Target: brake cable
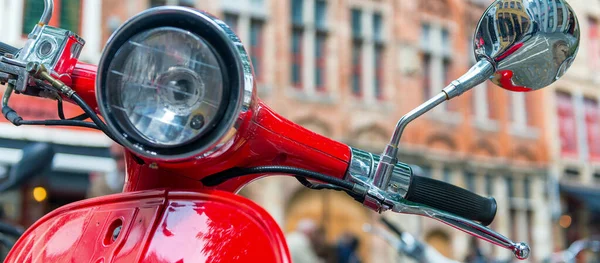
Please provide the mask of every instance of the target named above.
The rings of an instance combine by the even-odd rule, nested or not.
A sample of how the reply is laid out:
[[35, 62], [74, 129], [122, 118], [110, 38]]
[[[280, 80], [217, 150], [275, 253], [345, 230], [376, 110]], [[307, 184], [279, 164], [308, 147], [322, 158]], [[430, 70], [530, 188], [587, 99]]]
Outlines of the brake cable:
[[[58, 92], [73, 100], [85, 113], [69, 119], [65, 119], [62, 98], [57, 94], [58, 106], [58, 113], [60, 120], [52, 120], [34, 121], [24, 120], [18, 115], [16, 111], [9, 107], [8, 102], [11, 95], [14, 90], [14, 85], [9, 83], [2, 99], [2, 112], [6, 119], [17, 126], [24, 125], [66, 126], [80, 127], [97, 129], [105, 133], [113, 141], [117, 142], [108, 129], [106, 125], [87, 103], [72, 89], [61, 81], [54, 78], [49, 74], [43, 64], [35, 63], [27, 63], [27, 70], [33, 77], [37, 78], [36, 83], [40, 86], [46, 86], [41, 80], [46, 81]], [[93, 122], [87, 122], [83, 120], [90, 118]]]
[[[343, 180], [320, 173], [296, 167], [282, 166], [261, 166], [257, 167], [243, 168], [236, 167], [208, 176], [200, 181], [205, 185], [211, 187], [217, 186], [224, 183], [229, 180], [245, 176], [270, 173], [273, 174], [287, 174], [294, 175], [299, 182], [308, 188], [317, 190], [326, 189], [341, 191], [345, 192], [356, 200], [362, 202], [367, 194], [368, 189], [358, 184]], [[327, 184], [314, 184], [307, 180], [307, 178], [324, 182]]]

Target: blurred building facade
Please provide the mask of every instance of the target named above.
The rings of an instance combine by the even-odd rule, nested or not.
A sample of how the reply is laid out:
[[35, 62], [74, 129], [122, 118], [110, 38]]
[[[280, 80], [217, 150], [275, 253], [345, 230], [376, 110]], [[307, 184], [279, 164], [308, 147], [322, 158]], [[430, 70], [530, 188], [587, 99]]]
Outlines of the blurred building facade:
[[[564, 78], [545, 91], [545, 117], [548, 125], [545, 131], [547, 135], [551, 167], [551, 175], [558, 181], [558, 188], [553, 190], [560, 193], [562, 204], [561, 209], [555, 211], [554, 216], [559, 223], [554, 228], [557, 246], [564, 246], [580, 239], [588, 238], [600, 235], [600, 90], [600, 78], [598, 73], [600, 69], [600, 3], [596, 1], [573, 0], [569, 2], [578, 14], [581, 31], [581, 43], [578, 57], [571, 69]], [[588, 255], [587, 260], [592, 260], [592, 255]]]
[[[260, 97], [285, 117], [316, 132], [351, 145], [377, 153], [381, 152], [401, 116], [441, 90], [449, 82], [463, 73], [475, 62], [472, 54], [471, 39], [479, 17], [492, 0], [129, 0], [60, 0], [51, 24], [69, 28], [81, 34], [87, 44], [81, 59], [97, 63], [104, 44], [114, 30], [128, 18], [149, 7], [161, 5], [180, 5], [197, 7], [220, 17], [237, 32], [251, 55], [257, 77]], [[530, 242], [534, 251], [533, 262], [547, 258], [554, 249], [564, 247], [564, 234], [553, 223], [552, 211], [556, 219], [563, 213], [557, 208], [553, 210], [553, 189], [547, 187], [553, 180], [591, 185], [599, 167], [594, 164], [600, 131], [593, 121], [598, 118], [598, 91], [595, 87], [600, 53], [597, 24], [600, 7], [582, 0], [571, 0], [581, 21], [583, 37], [590, 36], [591, 41], [582, 43], [578, 60], [563, 81], [544, 91], [527, 94], [507, 92], [487, 83], [424, 116], [409, 126], [402, 139], [400, 161], [420, 165], [420, 173], [496, 198], [499, 210], [492, 228], [516, 240]], [[378, 216], [341, 194], [307, 191], [290, 178], [270, 178], [253, 183], [241, 192], [267, 209], [286, 231], [291, 231], [299, 219], [309, 217], [319, 221], [326, 227], [331, 241], [347, 230], [361, 237], [361, 255], [368, 262], [391, 262], [396, 254], [382, 241], [362, 232], [362, 224], [375, 222]], [[46, 129], [27, 132], [22, 127], [17, 129], [0, 122], [0, 137], [9, 141], [46, 140], [75, 149], [96, 149], [96, 156], [79, 155], [105, 162], [98, 167], [85, 170], [105, 170], [110, 166], [102, 150], [110, 144], [101, 134], [78, 130]], [[432, 220], [411, 216], [386, 214], [403, 228], [429, 242], [447, 256], [461, 260], [472, 250], [469, 236]], [[8, 21], [2, 41], [21, 46], [32, 22], [37, 20], [40, 0], [0, 0], [0, 16]], [[482, 251], [496, 259], [510, 259], [510, 252], [479, 241]], [[577, 218], [589, 218], [582, 206]], [[561, 176], [577, 169], [579, 176]], [[45, 114], [55, 114], [51, 104]], [[15, 160], [0, 160], [6, 166]], [[564, 194], [566, 202], [576, 199]], [[27, 134], [45, 134], [34, 138]], [[86, 139], [74, 142], [73, 137]], [[1, 146], [9, 150], [17, 147]]]
[[[85, 198], [90, 174], [100, 172], [109, 172], [116, 168], [107, 148], [111, 142], [102, 132], [78, 128], [53, 128], [32, 126], [24, 127], [16, 127], [1, 117], [0, 122], [0, 171], [0, 175], [5, 176], [12, 165], [20, 160], [21, 149], [30, 142], [40, 141], [52, 143], [56, 153], [51, 170], [46, 172], [21, 188], [0, 196], [0, 201], [9, 219], [21, 225], [29, 226], [46, 213], [60, 206]], [[97, 11], [102, 1], [73, 1], [65, 0], [56, 2], [51, 24], [69, 29], [83, 35], [88, 42], [82, 58], [87, 61], [94, 62], [99, 58], [102, 43], [101, 36], [95, 37], [94, 33], [99, 31], [100, 15]], [[2, 41], [18, 47], [23, 46], [29, 33], [40, 18], [44, 5], [43, 1], [25, 0], [0, 0], [0, 15], [3, 19]], [[9, 105], [19, 113], [24, 119], [33, 120], [58, 119], [57, 106], [55, 101], [17, 95], [11, 97]], [[82, 111], [75, 106], [66, 103], [63, 108], [67, 117], [79, 115]], [[35, 187], [43, 187], [47, 194], [43, 200], [35, 201], [32, 192]], [[0, 94], [3, 94], [4, 87], [0, 86]]]

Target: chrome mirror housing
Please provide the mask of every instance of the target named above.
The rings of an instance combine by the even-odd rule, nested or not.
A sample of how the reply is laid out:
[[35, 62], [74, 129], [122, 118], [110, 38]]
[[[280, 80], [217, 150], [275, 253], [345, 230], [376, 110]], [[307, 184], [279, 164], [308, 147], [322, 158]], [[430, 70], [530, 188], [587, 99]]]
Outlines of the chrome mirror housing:
[[490, 79], [497, 85], [508, 90], [521, 92], [537, 90], [546, 87], [562, 77], [571, 65], [577, 54], [580, 38], [580, 29], [577, 18], [573, 10], [565, 0], [497, 0], [486, 11], [479, 22], [474, 39], [475, 56], [480, 60], [486, 59], [495, 65], [495, 72]]

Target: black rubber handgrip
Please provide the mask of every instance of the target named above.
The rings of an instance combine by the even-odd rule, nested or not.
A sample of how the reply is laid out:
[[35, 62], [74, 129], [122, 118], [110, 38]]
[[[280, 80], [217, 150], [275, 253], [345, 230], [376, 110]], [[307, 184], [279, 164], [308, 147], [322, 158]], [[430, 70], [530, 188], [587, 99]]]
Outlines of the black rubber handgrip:
[[19, 49], [7, 44], [0, 42], [0, 56], [2, 56], [6, 53], [7, 53], [15, 55], [18, 53]]
[[445, 211], [464, 218], [480, 222], [482, 225], [487, 226], [492, 223], [496, 214], [497, 206], [495, 199], [491, 197], [482, 197], [474, 193], [454, 185], [426, 177], [418, 176], [413, 176], [407, 194], [406, 199], [409, 201], [422, 204], [440, 210]]

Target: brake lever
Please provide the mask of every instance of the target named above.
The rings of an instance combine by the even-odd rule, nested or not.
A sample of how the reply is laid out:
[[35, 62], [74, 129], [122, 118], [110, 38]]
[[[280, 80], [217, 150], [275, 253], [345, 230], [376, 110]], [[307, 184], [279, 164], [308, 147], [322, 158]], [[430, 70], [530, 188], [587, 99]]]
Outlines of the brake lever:
[[523, 242], [517, 243], [497, 232], [476, 222], [463, 218], [447, 212], [411, 202], [396, 195], [392, 195], [383, 192], [379, 189], [373, 188], [369, 190], [369, 194], [374, 199], [380, 200], [384, 207], [389, 207], [391, 211], [398, 213], [418, 215], [434, 219], [453, 227], [473, 236], [484, 240], [500, 247], [505, 248], [511, 251], [517, 259], [523, 260], [528, 258], [530, 254], [530, 249], [529, 245]]
[[480, 224], [448, 212], [428, 206], [423, 204], [412, 202], [406, 199], [411, 183], [415, 177], [410, 169], [403, 164], [397, 163], [390, 177], [390, 187], [380, 188], [374, 184], [374, 172], [380, 161], [379, 156], [358, 149], [352, 148], [352, 160], [345, 179], [359, 185], [368, 190], [363, 203], [366, 207], [370, 208], [379, 213], [389, 210], [399, 213], [419, 215], [431, 218], [442, 222], [476, 237], [480, 238], [498, 246], [511, 250], [517, 259], [528, 259], [530, 252], [530, 247], [525, 243], [517, 243], [502, 235]]
[[529, 245], [523, 242], [517, 243], [491, 229], [473, 221], [465, 219], [443, 211], [423, 206], [404, 200], [396, 203], [391, 210], [398, 213], [419, 215], [437, 220], [464, 232], [498, 246], [511, 250], [517, 259], [523, 260], [528, 258], [530, 254], [530, 249]]

